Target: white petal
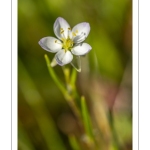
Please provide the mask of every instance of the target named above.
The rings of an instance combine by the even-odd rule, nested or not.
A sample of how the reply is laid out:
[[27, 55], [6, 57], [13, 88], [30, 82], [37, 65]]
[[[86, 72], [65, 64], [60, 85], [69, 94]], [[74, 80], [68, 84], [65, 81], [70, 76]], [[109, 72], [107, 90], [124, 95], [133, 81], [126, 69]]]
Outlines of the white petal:
[[84, 23], [77, 24], [72, 30], [72, 34], [74, 37], [73, 36], [73, 41], [76, 43], [80, 43], [84, 41], [87, 37], [90, 31], [90, 27], [89, 23], [83, 22]]
[[79, 56], [84, 55], [89, 52], [92, 48], [89, 44], [85, 43], [81, 43], [83, 44], [80, 44], [74, 47], [73, 48], [71, 51], [74, 55], [78, 55]]
[[39, 45], [44, 49], [50, 52], [55, 53], [59, 51], [61, 48], [62, 50], [62, 45], [61, 41], [53, 37], [46, 37], [42, 38], [39, 42]]
[[54, 25], [53, 29], [54, 27], [54, 32], [56, 36], [60, 39], [64, 38], [68, 38], [68, 34], [70, 30], [70, 26], [67, 21], [60, 17], [58, 17], [55, 22]]
[[58, 64], [61, 66], [65, 65], [71, 62], [73, 58], [73, 56], [70, 51], [65, 52], [65, 50], [61, 50], [57, 52], [55, 56], [55, 58]]

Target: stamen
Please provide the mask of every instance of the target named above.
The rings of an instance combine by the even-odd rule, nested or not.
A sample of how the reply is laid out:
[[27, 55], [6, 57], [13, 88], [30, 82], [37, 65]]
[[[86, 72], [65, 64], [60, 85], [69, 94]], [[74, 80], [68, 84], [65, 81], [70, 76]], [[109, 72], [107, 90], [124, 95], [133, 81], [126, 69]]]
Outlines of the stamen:
[[63, 31], [63, 28], [60, 28], [60, 31]]
[[64, 43], [65, 39], [66, 38], [61, 38], [61, 42], [62, 40]]
[[64, 30], [60, 32], [61, 34], [64, 33]]
[[72, 32], [72, 35], [75, 36], [76, 36], [76, 33]]
[[65, 39], [64, 31], [62, 34], [64, 38]]
[[55, 39], [55, 43], [62, 45], [61, 41], [60, 43], [56, 40]]
[[70, 38], [70, 36], [71, 28], [69, 26], [68, 31], [68, 38]]
[[60, 28], [60, 34], [64, 35], [63, 36], [63, 38], [65, 38], [64, 31], [64, 29], [62, 28]]
[[60, 32], [61, 34], [65, 31], [64, 30], [63, 28], [60, 28]]
[[65, 39], [63, 42], [63, 49], [65, 49], [65, 51], [70, 50], [71, 50], [71, 49], [73, 46], [73, 41], [72, 40], [68, 38], [69, 39]]
[[78, 30], [74, 31], [76, 32], [72, 32], [73, 37], [74, 36], [77, 36], [78, 32]]

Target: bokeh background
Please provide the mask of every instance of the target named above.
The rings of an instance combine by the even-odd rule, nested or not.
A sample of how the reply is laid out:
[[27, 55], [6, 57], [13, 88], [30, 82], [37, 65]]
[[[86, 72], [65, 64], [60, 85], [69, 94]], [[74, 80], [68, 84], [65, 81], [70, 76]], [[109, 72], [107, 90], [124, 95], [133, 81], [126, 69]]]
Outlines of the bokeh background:
[[[111, 142], [111, 133], [107, 119], [107, 114], [109, 110], [113, 110], [115, 128], [119, 142], [121, 143], [123, 150], [132, 150], [132, 1], [130, 0], [46, 0], [19, 0], [18, 3], [18, 150], [71, 150], [71, 148], [68, 135], [76, 133], [78, 138], [82, 140], [81, 134], [72, 111], [52, 79], [49, 74], [43, 54], [47, 54], [52, 61], [54, 54], [46, 52], [38, 45], [38, 41], [45, 36], [51, 36], [55, 37], [53, 30], [53, 25], [57, 17], [62, 17], [67, 20], [71, 27], [81, 22], [90, 22], [91, 30], [86, 42], [92, 46], [92, 49], [88, 55], [82, 58], [82, 70], [77, 77], [77, 88], [80, 95], [84, 95], [86, 98], [90, 114], [96, 129], [96, 133], [100, 130], [101, 140], [101, 150], [114, 150], [108, 146]], [[60, 66], [56, 66], [54, 69], [60, 78], [64, 81], [64, 75]]]

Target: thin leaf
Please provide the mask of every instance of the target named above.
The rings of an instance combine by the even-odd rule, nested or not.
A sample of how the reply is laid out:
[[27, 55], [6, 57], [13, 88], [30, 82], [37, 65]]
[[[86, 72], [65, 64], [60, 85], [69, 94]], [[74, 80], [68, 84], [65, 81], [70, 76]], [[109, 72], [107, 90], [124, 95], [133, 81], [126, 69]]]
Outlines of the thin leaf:
[[80, 146], [79, 145], [79, 144], [74, 135], [70, 135], [72, 136], [69, 136], [69, 141], [71, 146], [73, 150], [81, 150]]
[[81, 105], [82, 113], [83, 121], [85, 129], [86, 134], [91, 138], [93, 139], [93, 135], [91, 125], [90, 119], [88, 111], [85, 100], [85, 99], [82, 95], [81, 100]]

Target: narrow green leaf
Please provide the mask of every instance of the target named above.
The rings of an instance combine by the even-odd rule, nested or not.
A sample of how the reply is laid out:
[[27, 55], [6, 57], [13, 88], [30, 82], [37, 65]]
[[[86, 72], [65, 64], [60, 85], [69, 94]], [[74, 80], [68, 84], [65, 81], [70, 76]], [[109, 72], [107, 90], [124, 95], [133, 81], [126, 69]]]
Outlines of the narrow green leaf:
[[81, 149], [78, 142], [75, 137], [76, 136], [73, 135], [69, 136], [69, 141], [72, 148], [72, 150], [81, 150]]
[[85, 129], [86, 134], [92, 139], [93, 139], [93, 135], [91, 125], [90, 119], [88, 111], [85, 100], [84, 96], [82, 96], [81, 99], [81, 105], [82, 113], [83, 121]]

